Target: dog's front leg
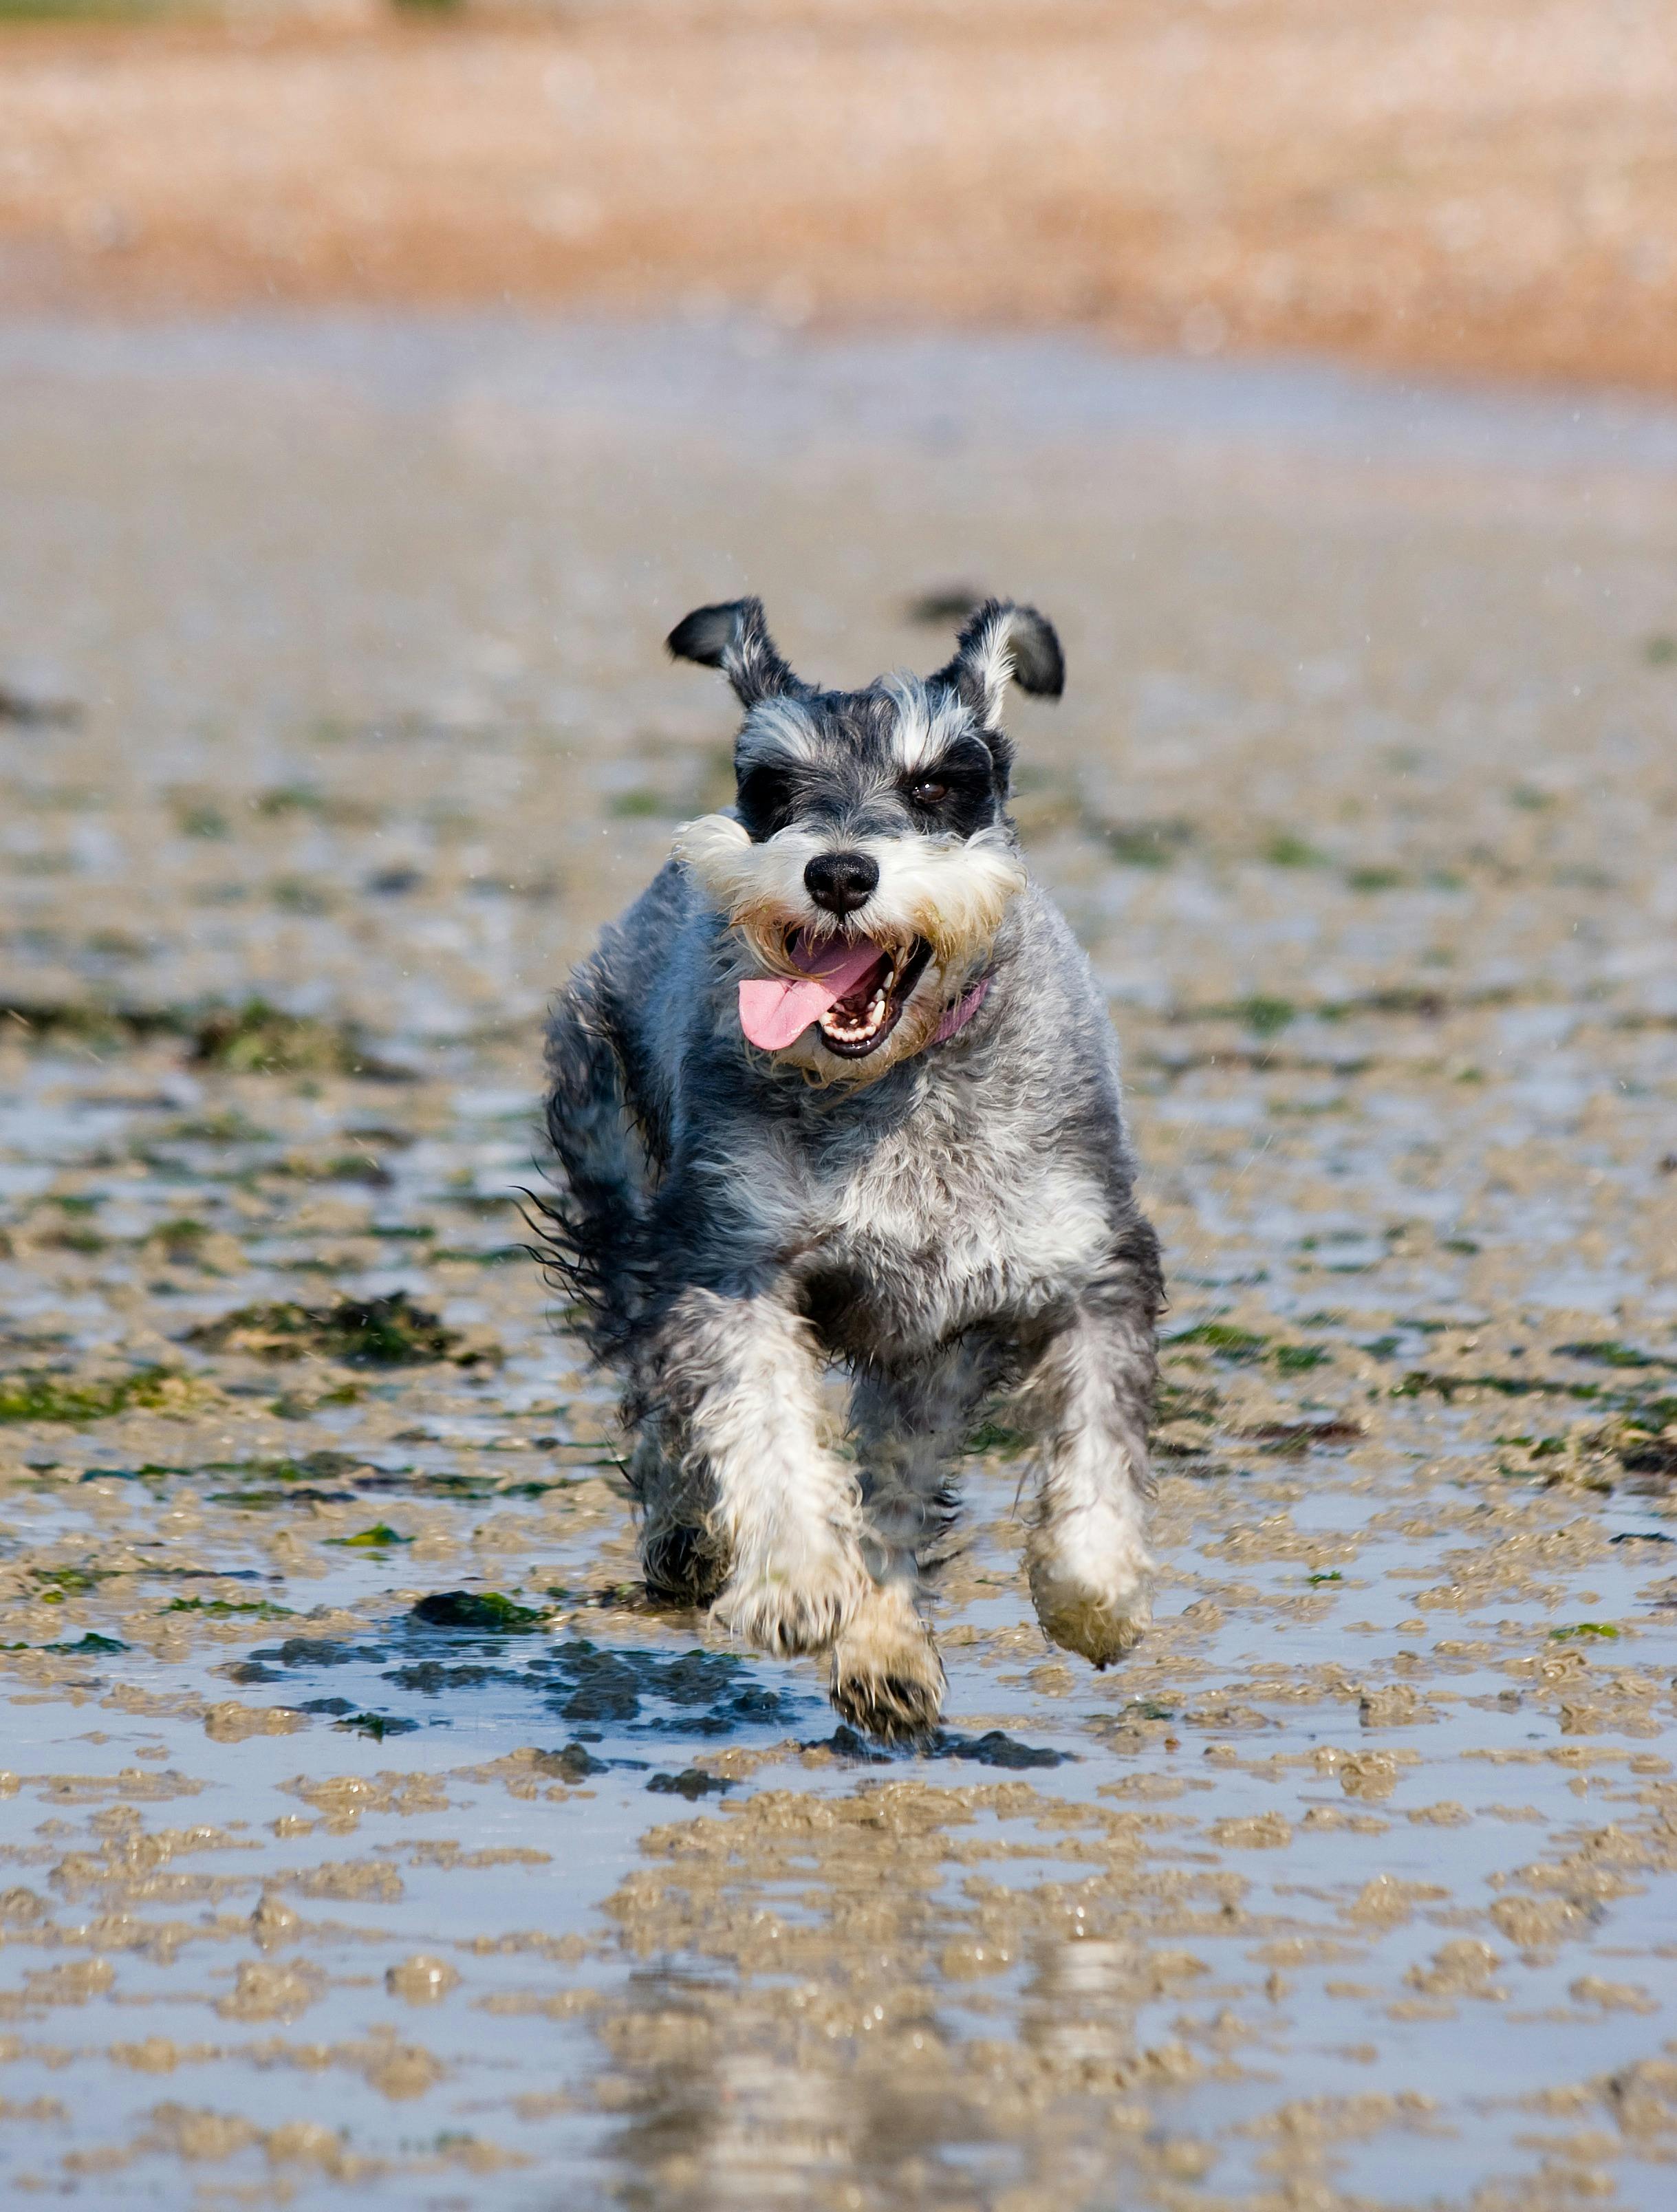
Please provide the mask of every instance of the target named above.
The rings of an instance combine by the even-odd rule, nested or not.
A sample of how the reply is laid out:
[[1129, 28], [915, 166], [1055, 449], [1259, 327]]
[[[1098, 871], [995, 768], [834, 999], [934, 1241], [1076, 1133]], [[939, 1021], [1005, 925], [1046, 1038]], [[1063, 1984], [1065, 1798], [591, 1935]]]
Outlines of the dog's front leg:
[[1152, 1488], [1147, 1448], [1156, 1375], [1153, 1304], [1144, 1283], [1122, 1276], [1079, 1304], [1040, 1356], [1028, 1380], [1024, 1405], [1042, 1447], [1041, 1481], [1026, 1558], [1033, 1601], [1042, 1626], [1054, 1641], [1103, 1667], [1136, 1644], [1151, 1622], [1150, 1583], [1153, 1564], [1146, 1547], [1146, 1509]]
[[857, 1374], [851, 1410], [864, 1469], [864, 1543], [874, 1576], [874, 1590], [834, 1646], [831, 1686], [832, 1700], [845, 1717], [884, 1737], [912, 1737], [927, 1733], [939, 1719], [945, 1688], [945, 1671], [921, 1609], [921, 1555], [949, 1517], [949, 1480], [980, 1403], [994, 1381], [988, 1347], [960, 1341], [899, 1366], [865, 1364]]
[[647, 1492], [647, 1554], [683, 1520], [728, 1577], [714, 1611], [721, 1625], [761, 1649], [786, 1655], [828, 1646], [863, 1603], [872, 1587], [859, 1544], [859, 1498], [854, 1473], [823, 1441], [819, 1370], [808, 1325], [770, 1291], [691, 1288], [674, 1300], [637, 1358], [635, 1397], [642, 1430], [641, 1449], [654, 1455], [661, 1474]]

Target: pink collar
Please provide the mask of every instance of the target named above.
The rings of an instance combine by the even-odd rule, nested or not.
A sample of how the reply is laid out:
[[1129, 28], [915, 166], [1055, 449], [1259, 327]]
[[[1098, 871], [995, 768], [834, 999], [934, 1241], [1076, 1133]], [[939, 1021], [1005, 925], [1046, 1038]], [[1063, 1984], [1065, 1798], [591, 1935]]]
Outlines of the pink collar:
[[990, 988], [992, 978], [987, 975], [969, 988], [958, 1001], [946, 1009], [932, 1042], [939, 1044], [949, 1040], [968, 1024], [983, 1003]]

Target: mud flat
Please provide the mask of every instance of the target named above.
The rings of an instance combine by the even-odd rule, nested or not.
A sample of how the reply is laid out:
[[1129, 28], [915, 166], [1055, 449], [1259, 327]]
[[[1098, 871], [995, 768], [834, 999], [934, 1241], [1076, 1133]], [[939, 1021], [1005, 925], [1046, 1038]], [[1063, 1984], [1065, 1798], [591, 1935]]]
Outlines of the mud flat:
[[[13, 2194], [98, 2204], [974, 2208], [1664, 2205], [1677, 2142], [1677, 919], [1673, 419], [1276, 373], [1178, 369], [1030, 341], [790, 347], [760, 325], [637, 329], [409, 322], [11, 330], [0, 337], [0, 863], [1, 1668], [0, 2171]], [[532, 1172], [538, 1022], [551, 983], [726, 775], [724, 701], [656, 650], [677, 613], [750, 584], [799, 661], [848, 680], [945, 647], [908, 604], [993, 583], [1037, 599], [1063, 626], [1072, 680], [1061, 711], [1020, 708], [1022, 826], [1110, 989], [1173, 1290], [1160, 1447], [1158, 1628], [1130, 1662], [1098, 1678], [1043, 1645], [1020, 1577], [1019, 1463], [1002, 1429], [975, 1438], [963, 1546], [939, 1587], [949, 1727], [927, 1754], [878, 1759], [835, 1725], [815, 1667], [760, 1660], [642, 1601], [605, 1388], [580, 1370], [507, 1198]]]

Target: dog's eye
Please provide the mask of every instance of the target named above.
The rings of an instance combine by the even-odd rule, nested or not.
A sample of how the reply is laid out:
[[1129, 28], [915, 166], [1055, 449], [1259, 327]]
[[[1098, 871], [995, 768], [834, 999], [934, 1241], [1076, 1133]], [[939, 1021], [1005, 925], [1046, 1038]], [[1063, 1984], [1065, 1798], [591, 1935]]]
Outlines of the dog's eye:
[[752, 825], [778, 826], [790, 811], [793, 794], [791, 780], [783, 771], [760, 765], [750, 769], [739, 784], [738, 799], [741, 808]]
[[916, 803], [929, 806], [938, 805], [948, 796], [949, 785], [935, 779], [921, 779], [910, 787], [910, 795]]

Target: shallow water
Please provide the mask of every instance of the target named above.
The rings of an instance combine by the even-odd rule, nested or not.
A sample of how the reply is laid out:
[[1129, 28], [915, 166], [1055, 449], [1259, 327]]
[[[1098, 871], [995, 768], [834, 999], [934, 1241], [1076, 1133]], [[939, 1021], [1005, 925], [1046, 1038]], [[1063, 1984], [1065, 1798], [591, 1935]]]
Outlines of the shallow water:
[[[11, 2191], [94, 2203], [953, 2207], [1662, 2206], [1677, 2143], [1675, 1661], [1677, 1657], [1677, 795], [1671, 417], [1271, 372], [1170, 371], [1037, 343], [784, 345], [769, 331], [335, 325], [119, 333], [19, 327], [0, 345], [0, 656], [3, 905], [0, 1630], [10, 1716], [0, 1798], [0, 2168]], [[937, 1610], [951, 1697], [936, 1755], [878, 1758], [835, 1726], [816, 1665], [767, 1662], [641, 1600], [605, 1383], [579, 1370], [507, 1197], [532, 1176], [541, 1002], [690, 812], [726, 788], [726, 705], [656, 641], [694, 601], [761, 587], [793, 661], [840, 679], [945, 651], [905, 603], [967, 580], [1034, 597], [1062, 624], [1072, 680], [1060, 711], [1021, 705], [1022, 826], [1109, 987], [1171, 1281], [1154, 1634], [1105, 1676], [1045, 1646], [1022, 1589], [1019, 1461], [979, 1456]], [[428, 1607], [453, 1591], [501, 1594], [524, 1613]], [[331, 1311], [394, 1297], [346, 1335]]]

